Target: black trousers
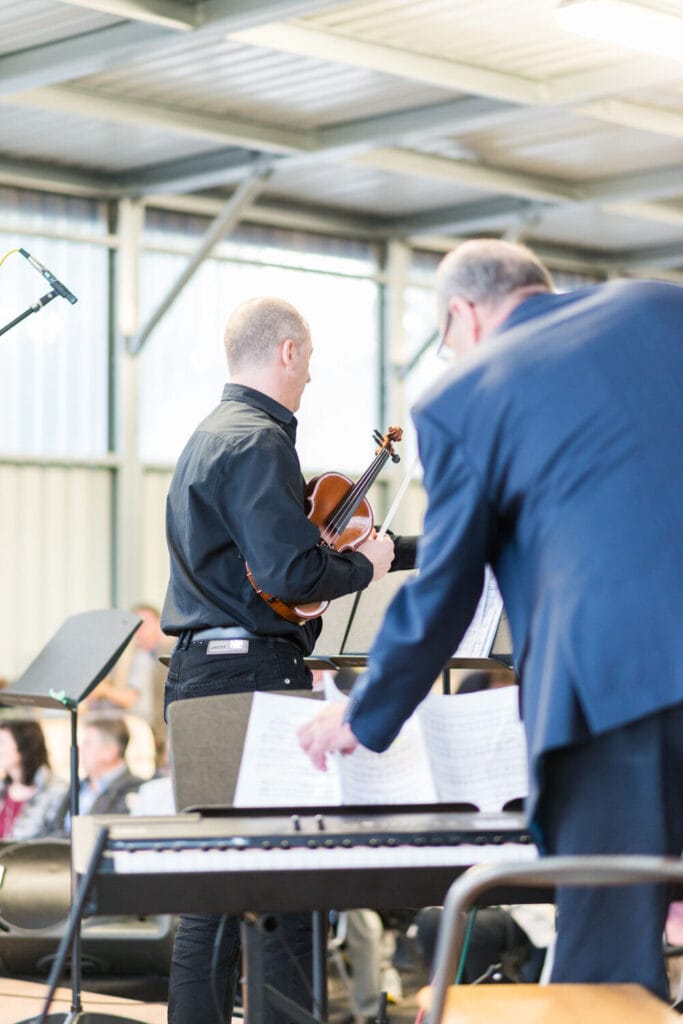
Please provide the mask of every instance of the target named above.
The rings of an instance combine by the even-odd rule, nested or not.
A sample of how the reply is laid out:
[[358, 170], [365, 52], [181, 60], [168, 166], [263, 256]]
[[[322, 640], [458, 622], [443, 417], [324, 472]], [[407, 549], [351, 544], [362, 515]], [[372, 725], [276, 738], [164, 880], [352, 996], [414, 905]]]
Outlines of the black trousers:
[[[679, 705], [576, 745], [548, 753], [544, 763], [545, 772], [538, 817], [548, 853], [562, 855], [585, 854], [626, 854], [679, 855], [683, 849], [683, 706]], [[558, 937], [551, 981], [638, 983], [668, 1001], [669, 997], [663, 954], [663, 932], [670, 896], [668, 886], [637, 885], [611, 888], [560, 888], [557, 893]]]
[[[175, 941], [170, 976], [168, 1014], [169, 1024], [220, 1024], [231, 1019], [240, 966], [239, 919], [217, 915], [181, 915]], [[304, 689], [311, 687], [311, 676], [298, 649], [289, 643], [266, 638], [249, 641], [248, 653], [209, 655], [206, 641], [177, 646], [172, 655], [166, 686], [166, 706], [176, 700], [257, 690]], [[279, 915], [280, 926], [264, 944], [264, 970], [267, 981], [301, 1006], [311, 1009], [312, 943], [310, 914]], [[269, 1009], [262, 1024], [287, 1024], [288, 1017]]]

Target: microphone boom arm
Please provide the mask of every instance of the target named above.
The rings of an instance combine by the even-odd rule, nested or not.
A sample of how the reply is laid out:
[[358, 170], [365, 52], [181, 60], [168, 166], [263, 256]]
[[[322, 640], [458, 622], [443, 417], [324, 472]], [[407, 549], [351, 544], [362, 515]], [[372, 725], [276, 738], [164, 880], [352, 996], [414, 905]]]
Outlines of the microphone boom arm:
[[0, 336], [7, 332], [31, 314], [36, 313], [60, 294], [54, 289], [44, 295], [13, 320], [0, 329]]

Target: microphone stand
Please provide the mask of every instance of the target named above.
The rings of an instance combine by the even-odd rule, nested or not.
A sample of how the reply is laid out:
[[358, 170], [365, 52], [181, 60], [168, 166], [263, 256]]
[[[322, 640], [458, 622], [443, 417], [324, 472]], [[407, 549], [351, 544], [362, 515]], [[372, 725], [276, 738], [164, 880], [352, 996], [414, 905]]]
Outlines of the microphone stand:
[[53, 289], [44, 295], [13, 320], [9, 323], [0, 329], [0, 336], [8, 331], [30, 315], [38, 312], [51, 301], [60, 294], [54, 289]]

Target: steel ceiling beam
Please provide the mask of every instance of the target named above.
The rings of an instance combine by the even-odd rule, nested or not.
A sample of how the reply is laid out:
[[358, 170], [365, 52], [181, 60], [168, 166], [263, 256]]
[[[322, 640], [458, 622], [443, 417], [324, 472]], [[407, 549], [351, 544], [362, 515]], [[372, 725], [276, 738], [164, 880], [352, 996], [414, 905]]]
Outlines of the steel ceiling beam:
[[683, 138], [683, 116], [677, 112], [646, 104], [622, 101], [617, 99], [606, 99], [575, 108], [576, 113], [594, 119], [655, 134], [679, 138]]
[[65, 0], [69, 5], [109, 14], [123, 18], [141, 21], [176, 29], [189, 29], [194, 27], [194, 21], [191, 8], [181, 0]]
[[379, 144], [392, 142], [396, 144], [439, 131], [451, 136], [484, 130], [518, 117], [524, 109], [515, 104], [481, 97], [467, 97], [352, 121], [313, 131], [301, 131], [244, 120], [190, 112], [182, 109], [121, 99], [71, 86], [52, 86], [0, 97], [0, 102], [121, 123], [147, 126], [179, 134], [276, 153], [336, 154], [374, 148]]
[[580, 192], [586, 200], [614, 203], [645, 199], [651, 200], [681, 197], [683, 193], [683, 173], [680, 163], [670, 166], [646, 171], [634, 172], [613, 178], [607, 178], [583, 184]]
[[0, 101], [10, 105], [26, 106], [114, 122], [156, 128], [177, 135], [183, 135], [277, 153], [306, 151], [315, 147], [315, 139], [311, 133], [303, 132], [228, 118], [196, 113], [186, 110], [161, 106], [151, 103], [117, 99], [104, 94], [73, 87], [54, 86], [20, 93], [5, 97], [0, 96]]
[[469, 234], [481, 231], [490, 231], [499, 232], [512, 224], [517, 223], [544, 208], [539, 204], [526, 199], [511, 197], [496, 197], [434, 209], [404, 217], [384, 220], [383, 227], [390, 236], [411, 237], [438, 232], [442, 233]]
[[274, 19], [305, 17], [338, 5], [340, 0], [198, 0], [196, 18], [198, 27], [209, 25], [225, 27], [225, 31], [231, 31], [240, 24], [246, 27], [270, 22]]
[[539, 103], [542, 99], [544, 84], [521, 76], [473, 66], [455, 61], [407, 51], [312, 27], [306, 24], [291, 21], [272, 23], [231, 33], [230, 37], [234, 40], [256, 46], [342, 64], [354, 66], [419, 82], [450, 91], [472, 93], [519, 103]]
[[683, 240], [669, 245], [652, 246], [610, 255], [610, 259], [625, 269], [650, 269], [655, 268], [668, 269], [683, 268]]
[[[632, 57], [629, 61], [547, 80], [534, 79], [442, 58], [427, 56], [314, 27], [304, 23], [289, 21], [257, 26], [232, 33], [231, 38], [252, 45], [367, 69], [453, 91], [469, 93], [532, 106], [573, 106], [631, 91], [636, 83], [639, 89], [680, 81], [680, 63], [673, 60]], [[601, 110], [597, 105], [590, 115], [584, 110], [585, 115], [601, 120]], [[625, 111], [629, 104], [623, 101]]]
[[163, 162], [120, 174], [115, 176], [117, 186], [123, 194], [133, 197], [149, 196], [166, 192], [172, 187], [174, 191], [190, 192], [237, 184], [260, 170], [268, 159], [260, 152], [247, 153], [243, 150], [231, 148], [171, 161]]
[[603, 204], [603, 209], [607, 212], [618, 216], [643, 220], [648, 222], [663, 223], [674, 226], [683, 227], [683, 203], [655, 203], [632, 201], [633, 202], [609, 203]]
[[149, 47], [174, 36], [174, 31], [159, 26], [132, 22], [124, 22], [65, 39], [0, 56], [0, 94], [4, 95], [81, 77], [121, 64], [139, 55], [149, 52]]
[[454, 136], [488, 129], [517, 117], [525, 108], [515, 103], [477, 96], [460, 98], [357, 120], [321, 129], [316, 132], [316, 147], [321, 150], [349, 150], [373, 148], [391, 142], [396, 145], [438, 132]]
[[85, 195], [103, 198], [115, 197], [119, 190], [107, 175], [62, 167], [53, 163], [46, 164], [0, 157], [0, 180], [4, 184], [24, 188], [32, 188], [55, 192], [69, 192], [76, 195]]
[[575, 183], [490, 166], [473, 161], [455, 160], [403, 149], [390, 148], [374, 150], [354, 158], [354, 163], [387, 172], [435, 179], [487, 192], [502, 192], [508, 195], [516, 195], [535, 200], [554, 202], [574, 201], [580, 194]]

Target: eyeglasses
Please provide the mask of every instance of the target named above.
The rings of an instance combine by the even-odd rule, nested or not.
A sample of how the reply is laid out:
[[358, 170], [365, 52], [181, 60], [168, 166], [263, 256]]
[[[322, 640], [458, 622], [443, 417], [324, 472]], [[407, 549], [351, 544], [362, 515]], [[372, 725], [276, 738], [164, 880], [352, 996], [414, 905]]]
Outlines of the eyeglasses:
[[436, 357], [443, 361], [451, 361], [454, 355], [453, 351], [448, 346], [446, 342], [452, 323], [453, 314], [449, 308], [443, 332], [440, 337], [436, 351]]

